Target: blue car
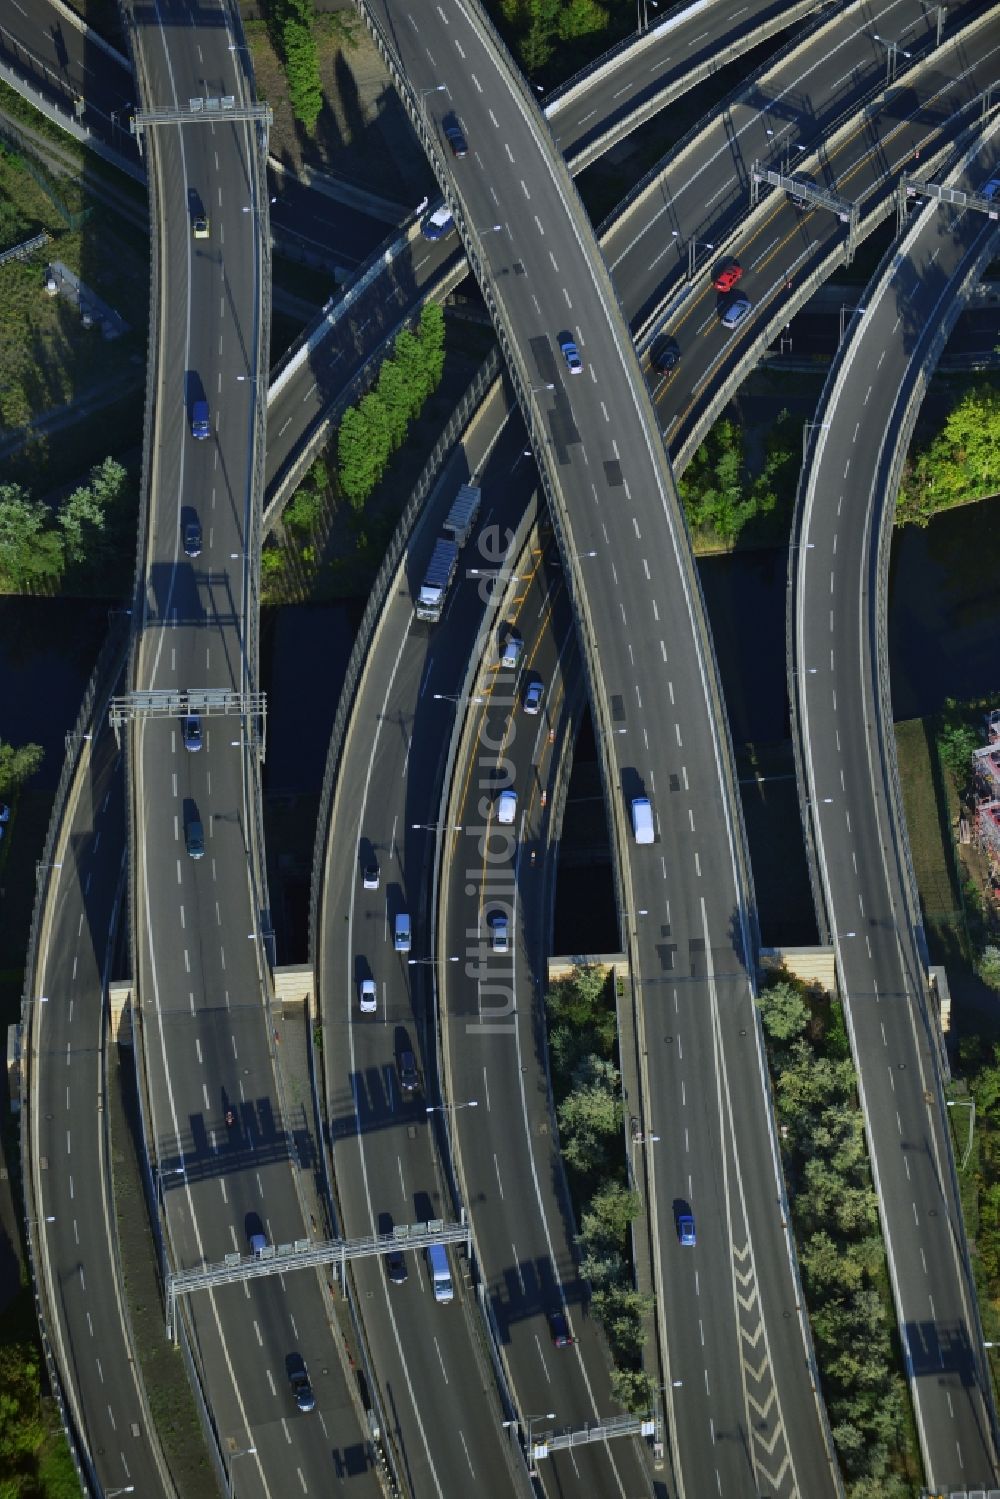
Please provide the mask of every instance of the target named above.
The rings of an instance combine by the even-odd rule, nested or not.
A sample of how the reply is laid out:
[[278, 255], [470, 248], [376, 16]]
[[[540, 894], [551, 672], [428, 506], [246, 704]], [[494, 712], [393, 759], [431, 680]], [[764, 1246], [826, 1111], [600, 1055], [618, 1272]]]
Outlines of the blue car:
[[558, 344], [570, 374], [577, 375], [582, 372], [583, 364], [576, 342], [568, 332], [558, 334]]
[[197, 399], [192, 402], [191, 409], [191, 433], [194, 438], [200, 440], [207, 439], [210, 435], [209, 408], [207, 400], [203, 399]]
[[454, 226], [453, 217], [450, 209], [445, 205], [441, 205], [424, 219], [421, 226], [423, 236], [428, 240], [433, 241], [439, 240], [450, 234]]
[[682, 1213], [678, 1215], [677, 1223], [680, 1245], [687, 1247], [695, 1246], [696, 1242], [695, 1224], [692, 1213]]

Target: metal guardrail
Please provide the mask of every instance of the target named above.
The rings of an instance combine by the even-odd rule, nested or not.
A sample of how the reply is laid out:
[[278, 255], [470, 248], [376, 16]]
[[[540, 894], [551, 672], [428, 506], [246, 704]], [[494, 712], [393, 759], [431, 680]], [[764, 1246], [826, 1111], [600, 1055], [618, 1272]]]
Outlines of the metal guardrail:
[[[717, 742], [718, 763], [730, 814], [731, 847], [744, 926], [748, 975], [753, 982], [753, 956], [759, 949], [759, 933], [742, 807], [736, 776], [729, 721], [725, 712], [713, 642], [708, 628], [703, 596], [684, 516], [665, 457], [661, 479], [665, 493], [672, 496], [671, 520], [677, 531], [678, 553], [688, 591], [689, 608], [701, 655]], [[596, 641], [578, 556], [567, 540], [567, 510], [558, 475], [544, 460], [538, 464], [553, 524], [567, 565], [564, 569], [581, 643], [600, 758], [604, 794], [613, 830], [613, 872], [619, 912], [632, 908], [626, 887], [629, 874], [628, 833], [614, 783], [614, 742], [609, 707], [597, 663]], [[531, 383], [489, 274], [488, 260], [457, 203], [452, 210], [470, 262], [494, 322], [536, 453], [548, 454], [531, 395]], [[364, 14], [443, 190], [448, 176], [434, 138], [392, 49], [366, 8]], [[625, 321], [604, 260], [592, 255], [592, 272], [606, 305]], [[564, 160], [557, 156], [553, 168], [562, 175], [562, 191], [586, 234], [590, 228]], [[773, 1115], [767, 1108], [767, 1125], [778, 1190], [783, 1190]], [[817, 1404], [831, 1471], [836, 1471], [828, 1419], [817, 1387]], [[789, 1228], [785, 1236], [792, 1280], [802, 1301], [797, 1262]], [[799, 1317], [807, 1359], [814, 1358], [804, 1314]], [[534, 102], [512, 73], [510, 87], [523, 95], [529, 109]], [[764, 1046], [759, 1014], [755, 1011], [755, 1033], [759, 1056]], [[632, 931], [628, 935], [633, 972], [637, 972]], [[507, 56], [498, 40], [498, 57], [503, 67]], [[639, 1108], [647, 1127], [645, 1094]], [[477, 21], [489, 28], [477, 7]], [[665, 1354], [660, 1355], [660, 1367], [666, 1368]]]
[[[791, 525], [786, 600], [786, 659], [787, 689], [790, 708], [790, 731], [795, 761], [801, 820], [804, 836], [810, 880], [821, 942], [828, 945], [832, 926], [818, 864], [814, 832], [806, 788], [805, 751], [799, 717], [792, 645], [798, 583], [798, 557], [801, 547], [805, 503], [819, 428], [814, 424], [808, 433]], [[807, 299], [843, 256], [845, 245], [835, 246], [800, 289], [796, 304]], [[826, 404], [839, 379], [850, 339], [845, 336], [834, 356], [816, 407], [817, 416]], [[895, 191], [883, 190], [883, 196], [876, 201], [873, 211], [863, 222], [871, 231], [892, 214], [895, 207]], [[923, 164], [926, 171], [942, 164], [961, 148], [961, 142], [970, 136], [967, 130], [957, 142], [951, 141]], [[762, 339], [768, 341], [779, 323], [784, 324], [787, 314], [772, 320]], [[894, 240], [875, 275], [880, 275], [889, 258], [898, 251], [898, 240]], [[861, 314], [856, 308], [847, 327], [848, 334]], [[685, 452], [693, 452], [694, 436], [685, 445]], [[729, 381], [720, 400], [728, 400]], [[968, 108], [977, 109], [978, 101], [972, 100]], [[887, 688], [885, 702], [891, 701]]]
[[[598, 238], [602, 239], [641, 196], [654, 189], [667, 171], [676, 171], [683, 154], [712, 123], [714, 116], [707, 115], [693, 125], [663, 159], [652, 167], [646, 175], [609, 214], [598, 228]], [[754, 93], [767, 97], [767, 84], [776, 64], [788, 60], [807, 38], [814, 42], [816, 33], [835, 19], [834, 14], [822, 12], [814, 26], [803, 29], [782, 49], [761, 66], [741, 92], [730, 97], [730, 102], [739, 100], [751, 107]], [[847, 130], [855, 133], [857, 116], [863, 108], [868, 116], [881, 110], [888, 92], [879, 67], [877, 79], [860, 104], [845, 109], [825, 124], [821, 151], [827, 157], [833, 147], [832, 133]], [[689, 294], [691, 284], [685, 279], [680, 286], [661, 294], [655, 307], [644, 315], [634, 330], [637, 347], [644, 350], [655, 336], [662, 322], [679, 309]], [[697, 231], [693, 239], [711, 238], [717, 253], [725, 249], [729, 239], [725, 234], [719, 236], [708, 228]], [[914, 47], [914, 58], [906, 73], [924, 65], [933, 47], [922, 53]], [[798, 170], [810, 170], [810, 160], [818, 155], [818, 151], [807, 151], [796, 164]], [[732, 232], [745, 233], [745, 219]], [[968, 30], [983, 20], [979, 18], [968, 23]], [[892, 86], [898, 89], [899, 79], [907, 75], [901, 72]], [[872, 108], [877, 101], [878, 111]]]
[[[889, 561], [895, 504], [883, 504], [876, 538], [874, 622], [876, 729], [886, 791], [890, 828], [911, 931], [925, 976], [918, 986], [922, 1024], [934, 1059], [934, 1102], [943, 1126], [949, 1183], [956, 1203], [961, 1204], [960, 1184], [947, 1126], [943, 1082], [949, 1070], [940, 1027], [931, 1014], [926, 977], [928, 956], [918, 891], [906, 824], [892, 722], [887, 623]], [[813, 428], [800, 478], [793, 523], [786, 610], [787, 671], [792, 736], [801, 814], [822, 941], [829, 942], [832, 918], [819, 870], [806, 771], [806, 757], [798, 705], [794, 643], [805, 510], [817, 440]], [[920, 407], [941, 352], [967, 298], [995, 255], [995, 233], [967, 268], [960, 287], [926, 342], [888, 452], [884, 449], [879, 458], [887, 495], [897, 493], [904, 461]], [[976, 1348], [984, 1347], [984, 1336], [967, 1238], [960, 1235], [962, 1273], [975, 1326]], [[835, 397], [844, 378], [850, 337], [839, 347], [816, 408], [817, 421]], [[912, 223], [888, 248], [868, 286], [875, 285], [890, 273], [900, 254], [900, 245], [914, 232]], [[981, 143], [977, 140], [953, 168], [953, 175], [963, 170]], [[981, 1382], [984, 1400], [991, 1408], [989, 1371]], [[865, 312], [856, 308], [849, 326], [855, 330]], [[898, 1319], [900, 1308], [894, 1276], [892, 1286]], [[996, 1429], [996, 1408], [990, 1410]], [[991, 129], [1000, 131], [1000, 120]]]
[[492, 350], [455, 407], [447, 425], [435, 444], [406, 504], [372, 586], [347, 666], [330, 738], [318, 808], [310, 894], [309, 923], [309, 956], [314, 969], [318, 958], [317, 943], [320, 887], [322, 883], [333, 793], [339, 769], [344, 737], [376, 624], [381, 616], [399, 561], [410, 542], [422, 507], [452, 446], [498, 374], [499, 358], [496, 350]]
[[10, 262], [25, 259], [46, 244], [51, 237], [47, 231], [42, 231], [41, 233], [0, 254], [0, 267]]
[[113, 625], [100, 651], [83, 696], [74, 728], [66, 737], [66, 750], [37, 872], [36, 891], [26, 951], [20, 1027], [20, 1164], [28, 1253], [40, 1337], [50, 1387], [57, 1404], [70, 1452], [84, 1493], [98, 1495], [101, 1491], [72, 1382], [64, 1386], [62, 1374], [63, 1359], [55, 1352], [48, 1328], [58, 1328], [58, 1316], [50, 1307], [45, 1274], [38, 1273], [47, 1249], [37, 1243], [38, 1203], [31, 1135], [30, 1100], [34, 1083], [34, 1069], [37, 978], [41, 932], [52, 889], [54, 864], [53, 855], [66, 815], [70, 790], [81, 763], [87, 735], [122, 670], [126, 634], [123, 624]]

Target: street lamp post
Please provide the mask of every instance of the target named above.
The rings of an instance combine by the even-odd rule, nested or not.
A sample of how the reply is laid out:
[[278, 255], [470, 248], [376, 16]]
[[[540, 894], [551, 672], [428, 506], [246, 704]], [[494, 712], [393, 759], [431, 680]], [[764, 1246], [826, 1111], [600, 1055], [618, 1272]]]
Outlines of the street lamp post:
[[438, 958], [434, 957], [407, 958], [408, 966], [423, 965], [431, 965], [447, 963], [456, 963], [460, 961], [459, 955], [450, 955]]
[[913, 55], [897, 43], [889, 40], [876, 33], [872, 33], [873, 39], [886, 48], [886, 62], [887, 66], [886, 77], [886, 87], [890, 84], [896, 75], [898, 64], [897, 60], [900, 55], [909, 61]]
[[[688, 257], [688, 280], [693, 280], [696, 272], [697, 255], [698, 248], [710, 253], [714, 251], [715, 247], [713, 243], [707, 242], [699, 242], [693, 238], [687, 241]], [[679, 246], [682, 241], [682, 237], [679, 231], [673, 229], [671, 233], [673, 238], [678, 241]]]
[[794, 151], [804, 155], [807, 148], [797, 143], [793, 143], [788, 146], [782, 164], [782, 176], [788, 177], [791, 171], [793, 158], [791, 153]]
[[975, 1119], [975, 1099], [973, 1097], [967, 1100], [947, 1100], [947, 1106], [950, 1108], [958, 1106], [970, 1109], [969, 1133], [967, 1146], [962, 1161], [960, 1169], [964, 1171], [967, 1165], [972, 1150]]
[[525, 1417], [526, 1429], [526, 1444], [530, 1475], [535, 1477], [537, 1471], [534, 1467], [532, 1428], [536, 1422], [555, 1419], [555, 1412], [547, 1412]]
[[481, 704], [487, 700], [481, 695], [471, 695], [440, 693], [435, 692], [432, 696], [434, 700], [446, 700], [456, 704], [462, 703], [477, 704]]
[[422, 117], [428, 137], [430, 137], [430, 118], [427, 111], [426, 100], [429, 95], [439, 92], [446, 91], [447, 86], [443, 83], [420, 90], [418, 96], [418, 113]]
[[479, 1100], [471, 1100], [458, 1103], [444, 1103], [436, 1105], [425, 1105], [425, 1113], [429, 1115], [435, 1112], [441, 1112], [445, 1114], [452, 1112], [456, 1112], [461, 1109], [478, 1107]]
[[415, 823], [410, 826], [415, 830], [425, 830], [430, 832], [449, 831], [462, 831], [462, 825], [439, 824], [427, 824]]
[[803, 424], [802, 443], [802, 463], [804, 467], [806, 456], [806, 450], [809, 430], [829, 430], [831, 423], [825, 422], [807, 422]]
[[845, 314], [852, 314], [855, 312], [865, 312], [865, 307], [860, 305], [852, 307], [847, 306], [847, 304], [841, 304], [840, 311], [840, 325], [839, 342], [843, 341], [845, 329], [846, 318]]

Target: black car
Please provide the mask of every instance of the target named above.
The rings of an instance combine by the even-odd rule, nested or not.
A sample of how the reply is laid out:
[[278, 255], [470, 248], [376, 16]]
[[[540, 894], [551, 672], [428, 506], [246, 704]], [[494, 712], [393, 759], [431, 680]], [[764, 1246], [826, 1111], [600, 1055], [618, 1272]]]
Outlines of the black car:
[[574, 1339], [571, 1335], [567, 1318], [562, 1311], [548, 1313], [548, 1319], [550, 1332], [554, 1346], [558, 1348], [573, 1346]]
[[404, 1095], [412, 1095], [419, 1089], [420, 1083], [419, 1074], [414, 1053], [410, 1050], [404, 1050], [399, 1053], [398, 1060], [398, 1068], [400, 1087]]
[[658, 371], [662, 373], [668, 373], [679, 364], [681, 355], [679, 344], [672, 338], [667, 338], [651, 355], [651, 365]]
[[183, 719], [182, 736], [185, 749], [190, 752], [197, 752], [201, 750], [203, 742], [201, 720], [197, 714], [189, 714]]
[[406, 1282], [408, 1275], [404, 1254], [401, 1249], [392, 1249], [385, 1256], [387, 1276], [392, 1284], [400, 1285]]
[[300, 1354], [291, 1354], [286, 1360], [286, 1368], [290, 1385], [299, 1410], [305, 1412], [311, 1412], [315, 1407], [315, 1396], [309, 1378], [305, 1363]]
[[183, 537], [184, 551], [189, 558], [196, 558], [201, 554], [203, 538], [201, 524], [197, 519], [185, 524]]
[[443, 132], [453, 154], [457, 158], [464, 158], [468, 153], [467, 140], [456, 115], [450, 114], [443, 120], [442, 125]]

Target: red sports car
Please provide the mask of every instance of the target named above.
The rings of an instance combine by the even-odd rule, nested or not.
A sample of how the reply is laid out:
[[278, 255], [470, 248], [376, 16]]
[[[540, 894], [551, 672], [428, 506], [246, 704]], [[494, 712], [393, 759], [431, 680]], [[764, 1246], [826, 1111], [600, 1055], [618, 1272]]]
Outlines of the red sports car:
[[736, 259], [726, 262], [714, 277], [713, 287], [717, 292], [724, 293], [729, 292], [743, 276], [743, 268]]

